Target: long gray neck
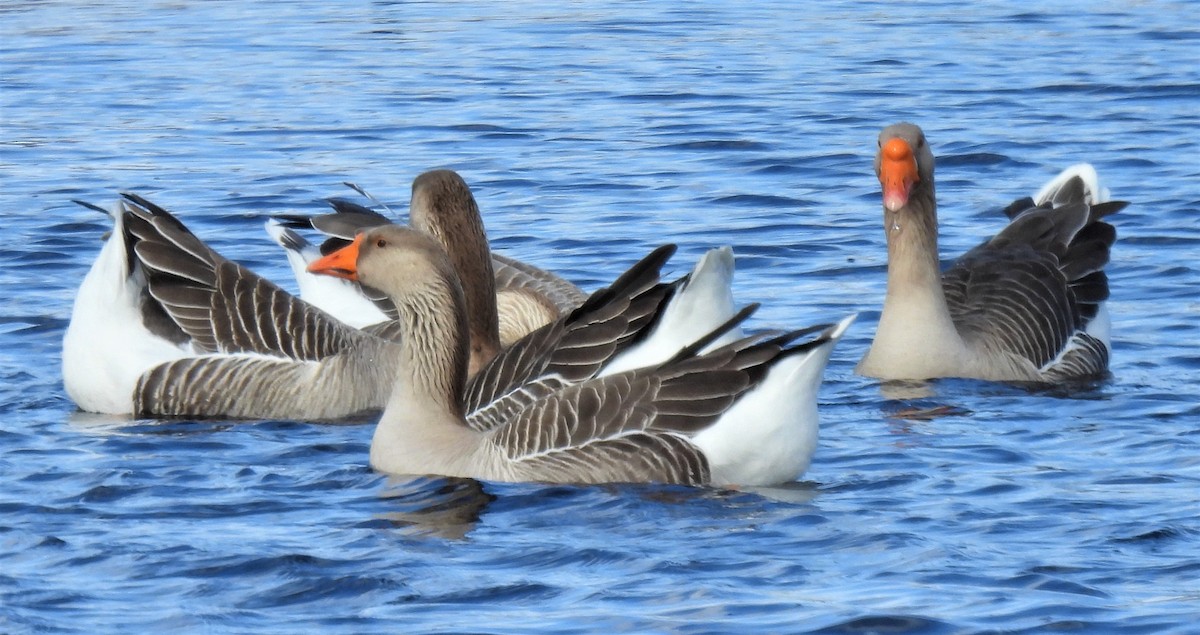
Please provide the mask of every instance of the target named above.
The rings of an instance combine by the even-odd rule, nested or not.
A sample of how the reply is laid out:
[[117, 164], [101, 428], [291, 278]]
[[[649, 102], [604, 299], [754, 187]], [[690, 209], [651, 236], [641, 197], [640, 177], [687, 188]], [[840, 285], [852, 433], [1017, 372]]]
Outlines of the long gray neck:
[[957, 368], [963, 358], [963, 342], [950, 315], [942, 285], [937, 246], [937, 220], [932, 181], [928, 180], [914, 189], [906, 206], [894, 212], [884, 211], [889, 260], [886, 297], [875, 337], [870, 348], [857, 368], [861, 374], [884, 378], [925, 378], [944, 375], [947, 368]]
[[411, 404], [424, 404], [458, 418], [463, 417], [462, 402], [467, 375], [468, 339], [464, 313], [464, 302], [461, 289], [444, 281], [430, 282], [425, 292], [410, 294], [396, 303], [400, 318], [405, 324], [400, 368], [408, 381], [397, 383], [397, 390], [403, 391], [405, 400]]
[[462, 311], [464, 303], [458, 284], [442, 285], [428, 289], [428, 293], [412, 294], [396, 304], [406, 327], [401, 345], [401, 357], [396, 381], [389, 402], [373, 436], [370, 454], [372, 467], [386, 472], [409, 474], [441, 474], [459, 476], [472, 476], [478, 474], [478, 456], [482, 443], [482, 436], [465, 425], [462, 401], [467, 369], [467, 330]]
[[914, 293], [926, 294], [940, 299], [940, 303], [944, 309], [945, 301], [942, 291], [940, 265], [938, 251], [936, 200], [932, 180], [926, 180], [915, 186], [906, 206], [894, 212], [884, 209], [884, 222], [888, 251], [888, 270], [887, 295], [888, 299]]

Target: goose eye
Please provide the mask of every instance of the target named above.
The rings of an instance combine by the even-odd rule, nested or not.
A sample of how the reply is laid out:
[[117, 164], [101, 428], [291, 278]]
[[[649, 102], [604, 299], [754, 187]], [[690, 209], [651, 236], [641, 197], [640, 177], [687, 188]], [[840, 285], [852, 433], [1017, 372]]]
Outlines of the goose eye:
[[376, 242], [376, 247], [381, 248], [386, 247], [388, 243], [385, 239], [381, 238], [379, 238]]
[[919, 137], [917, 144], [917, 148], [923, 148], [925, 144], [925, 140], [922, 136], [920, 139]]

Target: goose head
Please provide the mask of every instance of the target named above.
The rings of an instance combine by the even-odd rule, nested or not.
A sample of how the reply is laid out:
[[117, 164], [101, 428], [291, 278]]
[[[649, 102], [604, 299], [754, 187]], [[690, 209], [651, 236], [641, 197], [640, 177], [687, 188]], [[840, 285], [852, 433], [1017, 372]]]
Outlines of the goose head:
[[878, 148], [874, 165], [881, 185], [885, 229], [890, 249], [905, 249], [901, 244], [911, 243], [921, 245], [921, 249], [936, 251], [937, 216], [934, 189], [934, 157], [921, 129], [912, 123], [897, 123], [883, 129], [878, 138]]
[[887, 127], [880, 133], [875, 161], [875, 170], [882, 187], [883, 206], [887, 212], [895, 213], [922, 199], [930, 198], [933, 190], [934, 157], [921, 128], [912, 123], [898, 123]]
[[418, 292], [432, 288], [458, 286], [456, 273], [443, 249], [433, 239], [421, 232], [397, 225], [385, 225], [359, 233], [350, 244], [311, 263], [307, 268], [311, 272], [355, 281], [377, 288], [399, 303]]
[[430, 386], [444, 398], [447, 407], [457, 407], [469, 369], [470, 356], [463, 291], [454, 267], [442, 247], [432, 238], [422, 232], [397, 225], [385, 225], [362, 232], [347, 246], [311, 263], [308, 268], [310, 272], [358, 281], [386, 293], [395, 305], [404, 328], [403, 343], [410, 372], [418, 376], [422, 385]]

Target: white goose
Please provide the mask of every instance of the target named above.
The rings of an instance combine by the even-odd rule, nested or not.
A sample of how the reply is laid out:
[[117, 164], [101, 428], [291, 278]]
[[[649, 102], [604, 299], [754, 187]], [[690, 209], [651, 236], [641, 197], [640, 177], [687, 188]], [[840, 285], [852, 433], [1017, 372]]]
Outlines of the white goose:
[[1109, 202], [1091, 166], [1083, 164], [1069, 168], [1041, 189], [1035, 198], [1017, 200], [1004, 211], [1011, 221], [1001, 232], [963, 255], [944, 272], [939, 269], [933, 154], [919, 126], [902, 122], [882, 130], [875, 165], [883, 190], [884, 224], [888, 249], [888, 280], [884, 306], [873, 343], [856, 369], [862, 374], [885, 379], [918, 379], [953, 376], [993, 380], [1050, 382], [1097, 375], [1106, 371], [1110, 351], [1108, 317], [1104, 305], [1109, 293], [1104, 267], [1115, 239], [1115, 228], [1101, 220], [1126, 206], [1126, 202]]
[[[139, 197], [128, 194], [113, 215], [115, 227], [79, 291], [63, 345], [64, 388], [79, 407], [87, 411], [142, 416], [183, 416], [317, 420], [343, 419], [383, 408], [394, 385], [398, 323], [390, 321], [360, 331], [332, 318], [209, 248], [167, 211]], [[674, 248], [656, 250], [608, 289], [594, 293], [588, 305], [606, 311], [596, 323], [566, 327], [567, 317], [539, 331], [536, 340], [515, 346], [523, 364], [473, 380], [474, 392], [481, 401], [527, 381], [547, 365], [579, 366], [567, 375], [584, 379], [598, 373], [616, 356], [653, 343], [667, 302], [684, 305], [693, 294], [688, 277], [670, 285], [658, 283], [658, 272]], [[558, 338], [565, 333], [573, 333], [570, 347]], [[741, 318], [730, 314], [731, 328]]]
[[[392, 396], [371, 440], [370, 462], [379, 471], [400, 474], [437, 474], [505, 481], [596, 482], [661, 482], [722, 485], [770, 485], [792, 480], [808, 468], [817, 441], [817, 391], [831, 350], [853, 319], [782, 335], [745, 338], [701, 356], [692, 346], [662, 364], [580, 381], [565, 381], [554, 373], [488, 401], [485, 409], [473, 409], [467, 379], [468, 347], [464, 296], [454, 267], [437, 243], [421, 232], [397, 226], [384, 226], [361, 233], [350, 245], [310, 265], [310, 271], [357, 280], [385, 292], [397, 308], [404, 331], [397, 361], [399, 373]], [[481, 377], [514, 361], [521, 353], [508, 349], [481, 371]], [[793, 342], [818, 330], [819, 334], [800, 345]], [[591, 310], [587, 304], [575, 316]]]

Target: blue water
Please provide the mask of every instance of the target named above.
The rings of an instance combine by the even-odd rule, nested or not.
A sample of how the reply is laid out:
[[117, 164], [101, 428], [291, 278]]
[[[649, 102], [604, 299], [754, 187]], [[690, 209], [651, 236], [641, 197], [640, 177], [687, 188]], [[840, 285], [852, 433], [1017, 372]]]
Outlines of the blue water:
[[[492, 632], [791, 632], [858, 633], [1195, 632], [1200, 618], [1200, 118], [1200, 10], [1192, 0], [1034, 5], [1008, 2], [644, 3], [434, 3], [7, 1], [0, 10], [0, 632]], [[662, 241], [680, 243], [679, 272], [708, 247], [730, 243], [738, 254], [737, 298], [765, 303], [753, 325], [791, 328], [863, 312], [831, 361], [822, 394], [822, 440], [813, 466], [800, 483], [768, 492], [644, 486], [566, 487], [426, 479], [391, 482], [367, 468], [370, 425], [323, 426], [284, 422], [129, 422], [78, 414], [62, 390], [58, 355], [75, 290], [97, 252], [108, 221], [69, 200], [110, 204], [121, 190], [136, 191], [171, 208], [218, 249], [277, 280], [287, 280], [284, 259], [260, 228], [270, 212], [314, 212], [352, 180], [402, 212], [413, 176], [432, 167], [454, 167], [472, 184], [496, 247], [594, 289]], [[1050, 392], [956, 379], [901, 393], [851, 373], [873, 331], [884, 289], [885, 257], [878, 188], [870, 165], [879, 128], [902, 118], [922, 124], [938, 154], [943, 256], [951, 258], [1001, 226], [998, 209], [1074, 162], [1092, 161], [1115, 197], [1134, 203], [1114, 219], [1120, 233], [1110, 269], [1115, 352], [1111, 380]]]

